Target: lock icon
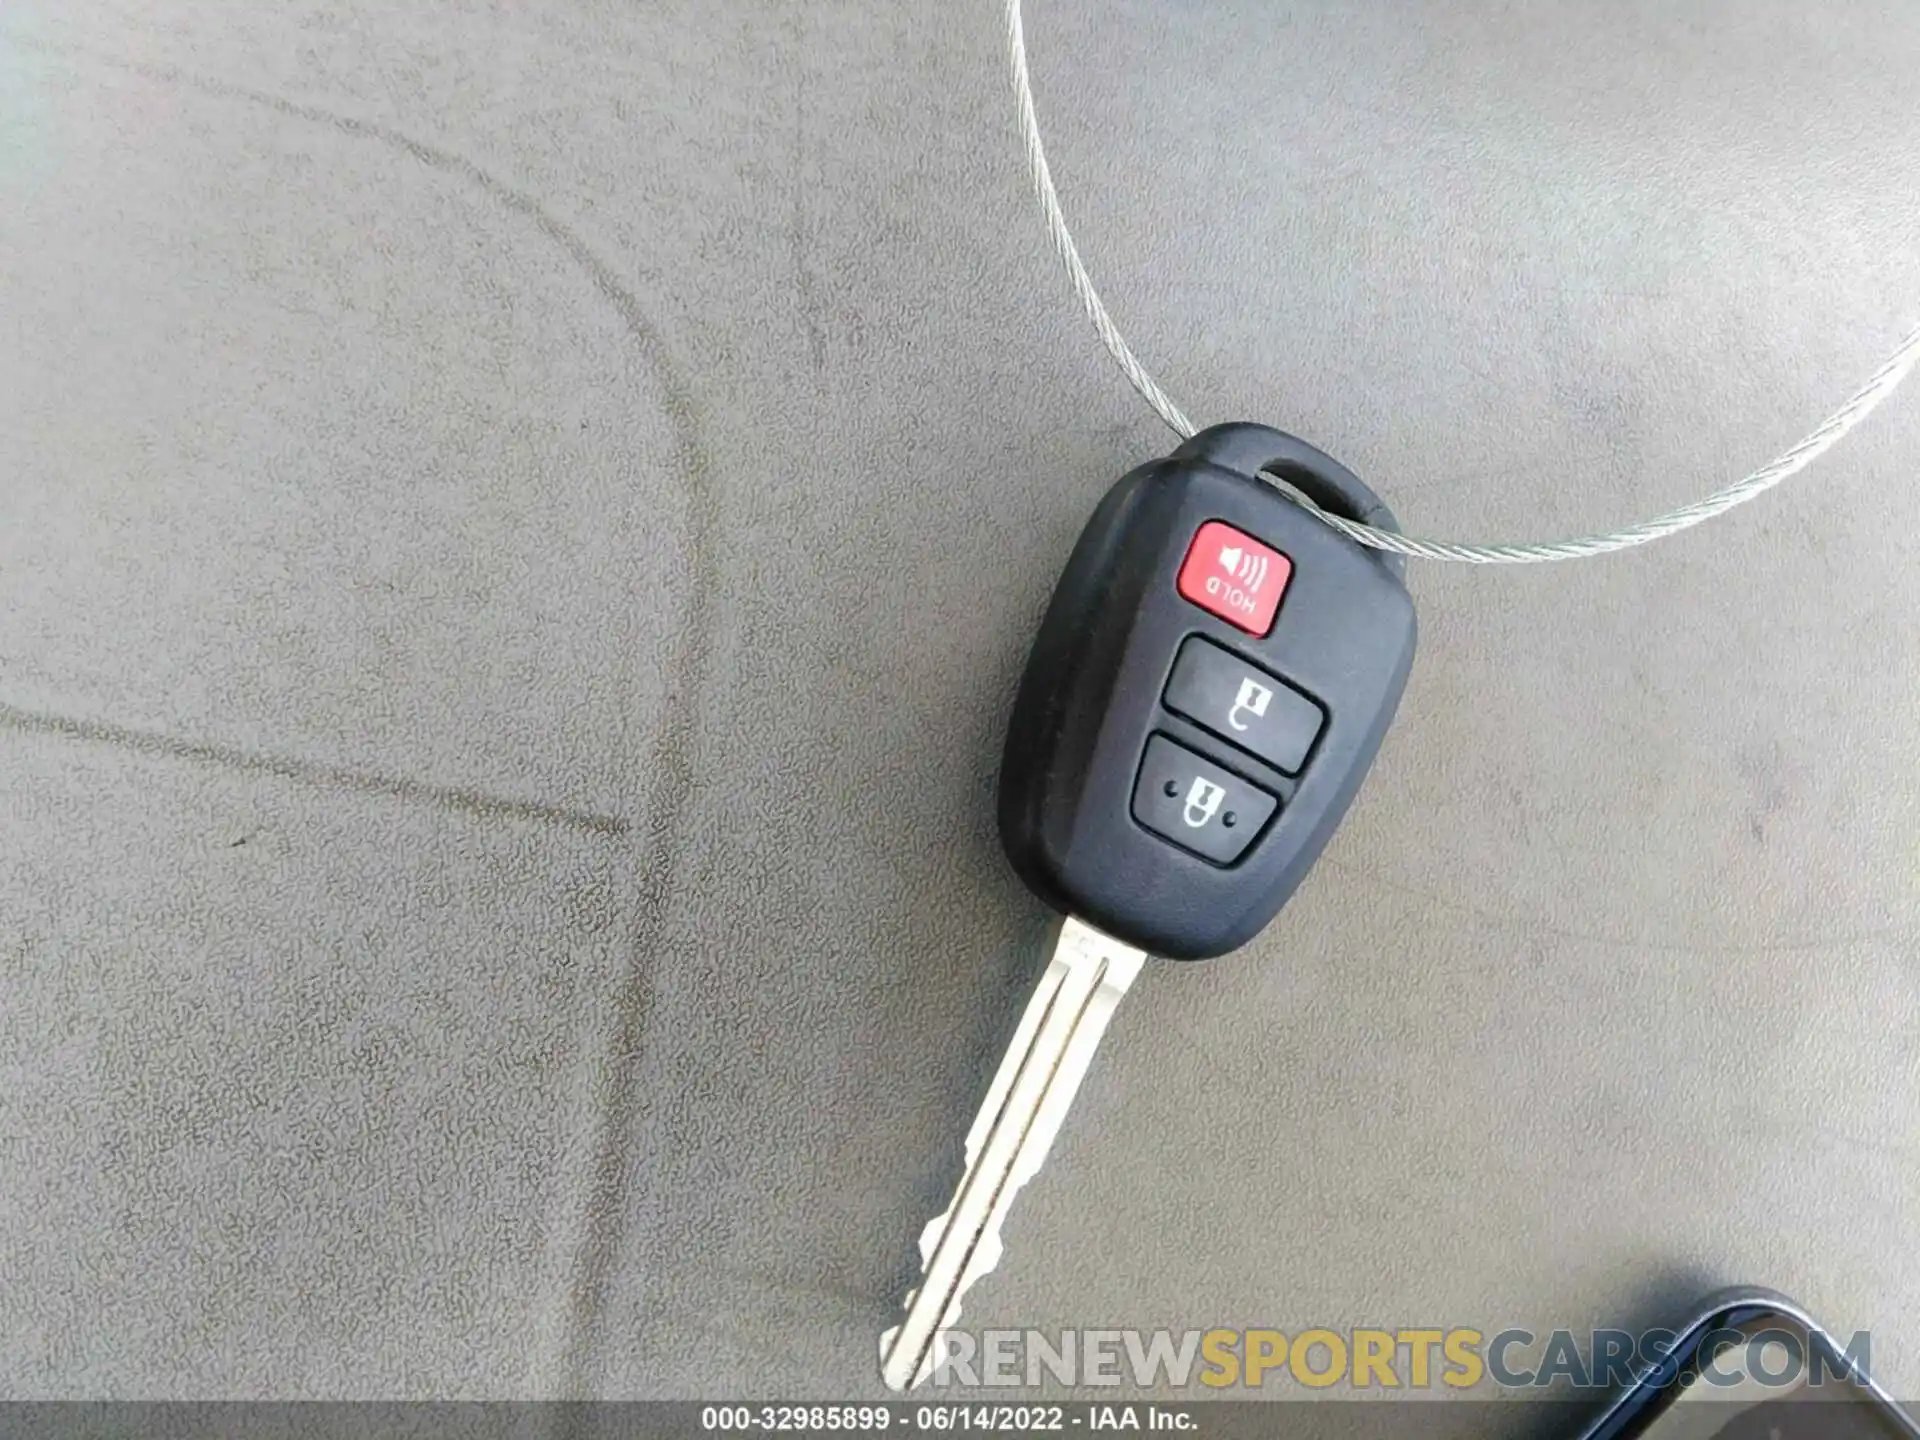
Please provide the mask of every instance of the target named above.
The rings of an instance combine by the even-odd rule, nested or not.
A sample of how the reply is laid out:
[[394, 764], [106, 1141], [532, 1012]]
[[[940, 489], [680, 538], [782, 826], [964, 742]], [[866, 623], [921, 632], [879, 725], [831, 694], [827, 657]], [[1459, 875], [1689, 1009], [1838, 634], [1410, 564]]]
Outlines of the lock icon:
[[1196, 775], [1189, 789], [1183, 810], [1183, 820], [1188, 827], [1198, 829], [1209, 823], [1217, 813], [1225, 797], [1225, 789]]

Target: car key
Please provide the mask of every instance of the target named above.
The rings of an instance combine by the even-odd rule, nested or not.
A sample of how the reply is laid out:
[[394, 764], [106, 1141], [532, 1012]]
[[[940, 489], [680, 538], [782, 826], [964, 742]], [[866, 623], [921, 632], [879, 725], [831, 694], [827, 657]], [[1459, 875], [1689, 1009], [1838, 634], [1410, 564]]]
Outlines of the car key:
[[938, 1334], [956, 1324], [963, 1293], [999, 1262], [1001, 1225], [1017, 1191], [1037, 1173], [1110, 1018], [1149, 953], [1182, 961], [1215, 957], [1246, 943], [1274, 917], [1324, 848], [1370, 767], [1402, 695], [1416, 646], [1416, 620], [1401, 557], [1359, 546], [1260, 477], [1270, 472], [1322, 509], [1379, 528], [1398, 530], [1392, 512], [1347, 469], [1303, 441], [1263, 426], [1232, 423], [1198, 433], [1167, 458], [1129, 472], [1104, 498], [1075, 546], [1036, 638], [1013, 708], [999, 782], [999, 830], [1010, 861], [1032, 891], [1064, 915], [1050, 960], [966, 1139], [966, 1168], [951, 1206], [921, 1236], [923, 1271], [899, 1325], [881, 1337], [882, 1378], [902, 1391], [931, 1373]]

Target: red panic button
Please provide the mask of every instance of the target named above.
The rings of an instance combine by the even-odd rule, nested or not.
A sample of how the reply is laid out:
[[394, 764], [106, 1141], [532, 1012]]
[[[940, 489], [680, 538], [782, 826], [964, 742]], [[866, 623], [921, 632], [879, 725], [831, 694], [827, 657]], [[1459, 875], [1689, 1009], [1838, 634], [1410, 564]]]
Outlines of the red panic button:
[[1289, 558], [1223, 522], [1210, 521], [1199, 528], [1179, 573], [1177, 587], [1182, 597], [1219, 618], [1257, 637], [1268, 634], [1292, 572]]

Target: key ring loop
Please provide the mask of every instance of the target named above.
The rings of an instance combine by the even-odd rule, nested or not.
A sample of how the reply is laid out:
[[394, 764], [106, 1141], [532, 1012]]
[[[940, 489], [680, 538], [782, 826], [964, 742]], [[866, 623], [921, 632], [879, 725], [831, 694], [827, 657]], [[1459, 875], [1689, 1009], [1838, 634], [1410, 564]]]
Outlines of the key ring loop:
[[[1471, 564], [1527, 564], [1586, 558], [1632, 548], [1682, 532], [1756, 498], [1819, 459], [1892, 394], [1920, 360], [1920, 327], [1914, 328], [1879, 369], [1832, 414], [1797, 444], [1749, 475], [1694, 502], [1618, 530], [1547, 542], [1512, 544], [1466, 544], [1409, 537], [1349, 520], [1302, 500], [1324, 522], [1362, 545], [1404, 556]], [[1020, 128], [1034, 188], [1053, 245], [1076, 295], [1110, 355], [1142, 398], [1184, 441], [1198, 429], [1139, 362], [1105, 308], [1073, 240], [1053, 182], [1040, 135], [1025, 44], [1021, 0], [1006, 0], [1007, 45]]]
[[[1344, 520], [1374, 532], [1399, 536], [1399, 522], [1387, 503], [1346, 467], [1321, 450], [1296, 437], [1262, 425], [1236, 421], [1197, 432], [1175, 451], [1173, 459], [1198, 458], [1254, 479], [1274, 482], [1289, 498], [1329, 522]], [[1404, 580], [1405, 556], [1383, 550], [1380, 561]]]

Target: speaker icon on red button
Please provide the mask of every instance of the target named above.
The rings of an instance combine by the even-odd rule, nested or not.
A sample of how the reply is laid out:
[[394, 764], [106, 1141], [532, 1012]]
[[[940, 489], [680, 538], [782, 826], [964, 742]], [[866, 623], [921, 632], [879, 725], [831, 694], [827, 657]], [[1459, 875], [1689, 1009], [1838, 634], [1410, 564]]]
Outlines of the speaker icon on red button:
[[1263, 636], [1270, 630], [1292, 571], [1289, 558], [1221, 521], [1209, 521], [1199, 528], [1181, 568], [1177, 584], [1181, 596], [1219, 618], [1255, 636]]
[[1219, 553], [1218, 564], [1221, 571], [1231, 574], [1244, 584], [1248, 593], [1257, 593], [1268, 572], [1269, 564], [1267, 556], [1248, 553], [1240, 546], [1228, 547], [1222, 546]]

